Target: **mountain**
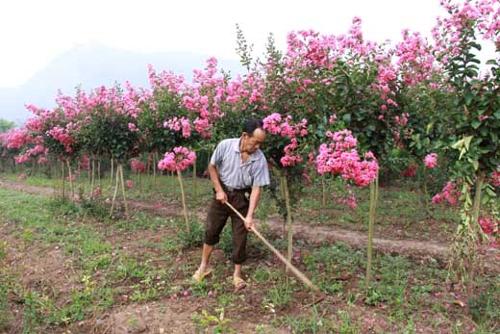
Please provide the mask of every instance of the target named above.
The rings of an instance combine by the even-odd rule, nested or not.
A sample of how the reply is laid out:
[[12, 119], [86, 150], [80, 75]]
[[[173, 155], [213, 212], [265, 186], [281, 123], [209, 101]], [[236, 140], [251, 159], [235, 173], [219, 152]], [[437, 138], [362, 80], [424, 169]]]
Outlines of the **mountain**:
[[[144, 87], [149, 87], [147, 76], [147, 65], [152, 64], [156, 71], [169, 70], [177, 74], [182, 74], [190, 81], [193, 69], [201, 69], [205, 67], [205, 62], [209, 55], [204, 55], [184, 52], [144, 53], [116, 49], [100, 45], [91, 44], [73, 48], [67, 52], [62, 54], [22, 85], [15, 87], [0, 88], [0, 118], [14, 121], [18, 124], [23, 123], [30, 114], [23, 106], [27, 103], [50, 109], [54, 106], [54, 99], [60, 88], [64, 94], [73, 95], [75, 87], [80, 86], [86, 90], [103, 85], [109, 86], [117, 82], [122, 83], [128, 80], [135, 86]], [[220, 68], [233, 74], [242, 73], [242, 67], [237, 60], [227, 59], [218, 59]]]

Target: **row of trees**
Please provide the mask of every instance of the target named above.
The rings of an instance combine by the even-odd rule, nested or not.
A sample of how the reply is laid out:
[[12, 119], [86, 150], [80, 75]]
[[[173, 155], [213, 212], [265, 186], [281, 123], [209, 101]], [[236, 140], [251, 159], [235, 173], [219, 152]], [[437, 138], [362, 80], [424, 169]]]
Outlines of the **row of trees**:
[[[349, 186], [373, 186], [370, 222], [374, 221], [377, 195], [376, 180], [400, 173], [421, 176], [422, 187], [427, 195], [427, 178], [436, 167], [450, 180], [442, 180], [443, 190], [433, 198], [436, 203], [444, 199], [461, 207], [462, 221], [458, 229], [451, 263], [465, 279], [474, 274], [479, 240], [486, 238], [478, 224], [482, 216], [496, 223], [499, 216], [496, 196], [500, 182], [500, 150], [499, 57], [482, 64], [477, 55], [481, 47], [480, 40], [494, 43], [497, 57], [500, 51], [499, 2], [490, 0], [460, 2], [442, 1], [448, 15], [438, 19], [431, 42], [417, 32], [403, 31], [402, 40], [394, 45], [377, 43], [363, 39], [360, 18], [354, 18], [348, 33], [340, 36], [324, 35], [314, 31], [290, 32], [287, 37], [287, 51], [278, 50], [271, 34], [263, 59], [253, 59], [251, 47], [237, 26], [237, 51], [247, 72], [234, 77], [218, 68], [216, 59], [210, 57], [204, 70], [195, 70], [192, 83], [171, 72], [157, 72], [149, 66], [149, 89], [137, 88], [127, 83], [122, 86], [100, 87], [88, 92], [78, 89], [73, 96], [58, 94], [56, 108], [49, 110], [27, 105], [33, 115], [23, 127], [2, 135], [3, 157], [14, 156], [17, 162], [58, 160], [65, 165], [71, 179], [72, 166], [83, 156], [90, 158], [90, 174], [94, 175], [96, 162], [109, 158], [116, 181], [114, 199], [120, 184], [124, 195], [123, 166], [133, 158], [148, 156], [162, 169], [177, 172], [182, 186], [181, 172], [194, 163], [197, 151], [210, 152], [220, 139], [239, 135], [242, 120], [249, 117], [262, 118], [269, 135], [263, 150], [280, 181], [271, 187], [286, 217], [288, 226], [289, 254], [291, 259], [293, 202], [300, 196], [301, 181], [312, 173], [337, 175]], [[346, 200], [350, 205], [356, 205], [351, 193]], [[492, 233], [498, 236], [498, 227], [494, 227]], [[166, 155], [159, 162], [158, 154]]]

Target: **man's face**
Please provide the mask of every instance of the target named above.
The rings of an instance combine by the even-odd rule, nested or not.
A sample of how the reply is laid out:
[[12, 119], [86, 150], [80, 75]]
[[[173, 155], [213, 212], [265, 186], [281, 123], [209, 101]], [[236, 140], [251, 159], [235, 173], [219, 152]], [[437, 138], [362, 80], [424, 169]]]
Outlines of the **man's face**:
[[266, 135], [265, 131], [260, 128], [258, 128], [254, 130], [253, 134], [249, 135], [248, 133], [243, 133], [243, 144], [242, 151], [251, 154], [257, 151], [265, 140]]

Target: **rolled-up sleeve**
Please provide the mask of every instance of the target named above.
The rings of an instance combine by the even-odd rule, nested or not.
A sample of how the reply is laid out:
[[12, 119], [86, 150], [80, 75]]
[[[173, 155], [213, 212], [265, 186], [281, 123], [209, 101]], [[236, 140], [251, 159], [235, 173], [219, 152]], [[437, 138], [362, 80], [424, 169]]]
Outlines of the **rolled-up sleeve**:
[[223, 146], [224, 146], [222, 142], [216, 146], [216, 148], [213, 153], [210, 160], [210, 164], [220, 167], [221, 161], [222, 163], [223, 153], [225, 152], [221, 152], [224, 150]]
[[266, 159], [263, 156], [262, 158], [258, 160], [255, 162], [256, 164], [254, 169], [253, 182], [252, 186], [266, 186], [270, 184], [270, 178], [268, 166]]

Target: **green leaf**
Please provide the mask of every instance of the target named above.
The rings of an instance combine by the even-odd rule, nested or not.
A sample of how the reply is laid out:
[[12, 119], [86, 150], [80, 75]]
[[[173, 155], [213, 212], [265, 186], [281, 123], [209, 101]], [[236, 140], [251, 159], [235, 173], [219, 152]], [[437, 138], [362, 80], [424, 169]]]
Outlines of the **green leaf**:
[[351, 121], [351, 114], [349, 113], [347, 113], [343, 115], [342, 120], [346, 122], [346, 123], [350, 123]]
[[464, 140], [465, 148], [468, 150], [470, 146], [471, 141], [473, 138], [473, 136], [467, 136], [469, 137], [465, 137]]
[[472, 100], [474, 96], [472, 93], [468, 92], [466, 92], [464, 97], [466, 105], [470, 105]]
[[485, 192], [486, 190], [487, 195], [492, 198], [495, 198], [496, 196], [496, 194], [494, 190], [490, 187], [486, 187]]
[[426, 130], [426, 134], [429, 134], [434, 124], [432, 121], [431, 123], [427, 124]]
[[464, 148], [463, 147], [460, 151], [459, 160], [461, 160], [463, 155], [465, 154], [467, 150]]
[[477, 171], [479, 167], [479, 164], [477, 160], [474, 160], [471, 162], [473, 166], [475, 171]]
[[450, 146], [454, 149], [457, 149], [463, 146], [465, 139], [463, 138], [459, 140]]

